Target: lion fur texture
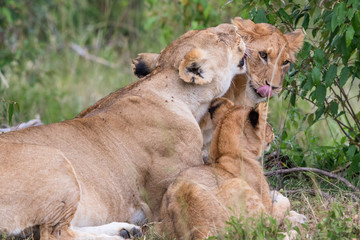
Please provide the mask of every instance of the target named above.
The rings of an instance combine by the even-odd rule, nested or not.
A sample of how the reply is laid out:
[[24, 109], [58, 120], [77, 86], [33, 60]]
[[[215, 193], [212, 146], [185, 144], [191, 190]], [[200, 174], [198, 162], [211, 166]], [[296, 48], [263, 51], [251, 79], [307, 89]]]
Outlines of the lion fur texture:
[[169, 236], [178, 239], [202, 239], [224, 231], [226, 222], [231, 216], [240, 217], [251, 217], [256, 218], [264, 214], [272, 215], [278, 222], [282, 222], [290, 208], [290, 201], [279, 193], [270, 193], [269, 187], [258, 159], [263, 152], [268, 140], [272, 141], [273, 131], [266, 121], [265, 103], [260, 103], [255, 109], [247, 106], [235, 106], [228, 100], [224, 98], [218, 98], [212, 103], [210, 112], [213, 123], [216, 127], [210, 150], [211, 164], [193, 167], [183, 171], [177, 179], [170, 186], [163, 198], [161, 210], [162, 222], [159, 227], [161, 232], [166, 232]]

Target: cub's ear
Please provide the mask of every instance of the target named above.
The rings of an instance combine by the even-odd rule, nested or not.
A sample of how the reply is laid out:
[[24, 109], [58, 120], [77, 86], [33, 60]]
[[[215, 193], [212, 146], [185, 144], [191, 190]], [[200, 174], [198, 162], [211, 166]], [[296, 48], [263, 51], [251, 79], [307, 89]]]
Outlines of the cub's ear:
[[142, 78], [146, 76], [152, 72], [154, 69], [155, 71], [156, 66], [159, 56], [159, 54], [155, 53], [142, 53], [138, 54], [138, 57], [132, 60], [132, 66], [134, 74], [139, 78]]
[[249, 118], [250, 122], [254, 129], [258, 124], [259, 122], [259, 114], [257, 110], [256, 109], [252, 109], [254, 110], [251, 110], [249, 114]]
[[221, 98], [217, 98], [212, 101], [208, 110], [211, 119], [213, 124], [213, 125], [214, 130], [220, 120], [224, 117], [226, 112], [235, 105], [234, 104], [234, 103], [228, 99], [223, 97], [219, 97]]
[[265, 125], [267, 117], [268, 110], [267, 108], [267, 104], [264, 102], [260, 102], [256, 107], [256, 108], [250, 111], [249, 116], [249, 120], [251, 124], [254, 128], [258, 126], [258, 125], [263, 126]]
[[298, 29], [294, 31], [289, 33], [284, 34], [284, 35], [286, 38], [289, 45], [289, 49], [295, 53], [297, 53], [302, 47], [303, 43], [304, 35], [302, 31], [303, 30]]
[[198, 48], [194, 48], [187, 53], [184, 58], [180, 63], [179, 68], [179, 72], [180, 78], [186, 82], [191, 83], [193, 83], [201, 85], [209, 83], [212, 81], [212, 76], [210, 67], [206, 65], [207, 60], [205, 55], [206, 55], [205, 51]]

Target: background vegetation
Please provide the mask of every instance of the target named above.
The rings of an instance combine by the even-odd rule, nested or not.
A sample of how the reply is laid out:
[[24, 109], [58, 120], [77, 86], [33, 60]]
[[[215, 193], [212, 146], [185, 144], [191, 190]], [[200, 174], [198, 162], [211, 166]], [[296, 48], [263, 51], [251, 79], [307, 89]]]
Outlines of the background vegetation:
[[[360, 55], [359, 51], [360, 33], [360, 2], [356, 0], [335, 1], [271, 0], [188, 0], [172, 1], [148, 0], [144, 1], [90, 0], [75, 1], [61, 0], [1, 0], [0, 5], [0, 123], [13, 125], [39, 116], [43, 122], [50, 123], [72, 118], [83, 109], [109, 93], [136, 80], [132, 73], [131, 60], [140, 52], [158, 52], [173, 40], [188, 30], [214, 26], [237, 16], [276, 25], [283, 33], [302, 27], [306, 33], [305, 44], [298, 56], [298, 60], [291, 68], [284, 84], [284, 92], [270, 101], [270, 123], [275, 127], [276, 137], [270, 156], [265, 157], [265, 167], [269, 170], [297, 167], [312, 167], [328, 171], [343, 177], [356, 187], [360, 187], [360, 103]], [[356, 191], [324, 175], [312, 173], [269, 176], [274, 188], [285, 189], [295, 208], [308, 216], [311, 234], [324, 239], [332, 239], [340, 233], [346, 232], [342, 239], [350, 239], [359, 233], [358, 205], [352, 202], [359, 196]], [[351, 224], [338, 226], [338, 219], [350, 219]], [[331, 202], [339, 202], [349, 207], [344, 210], [334, 206]], [[316, 225], [321, 222], [320, 215], [327, 219], [326, 225]]]

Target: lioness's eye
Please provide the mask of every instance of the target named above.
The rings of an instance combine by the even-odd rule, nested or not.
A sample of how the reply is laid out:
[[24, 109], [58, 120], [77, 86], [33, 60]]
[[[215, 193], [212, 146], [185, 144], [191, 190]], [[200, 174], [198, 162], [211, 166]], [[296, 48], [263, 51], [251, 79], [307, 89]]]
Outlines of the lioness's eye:
[[282, 65], [283, 65], [283, 66], [288, 64], [289, 63], [291, 62], [287, 60], [285, 61], [284, 61]]
[[267, 61], [267, 53], [263, 51], [261, 51], [260, 53], [259, 51], [259, 56], [266, 61]]

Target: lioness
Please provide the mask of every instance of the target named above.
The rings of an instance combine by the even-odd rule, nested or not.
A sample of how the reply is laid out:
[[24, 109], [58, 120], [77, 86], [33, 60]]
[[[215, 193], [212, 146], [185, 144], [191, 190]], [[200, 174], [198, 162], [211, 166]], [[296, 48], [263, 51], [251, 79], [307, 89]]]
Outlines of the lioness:
[[[233, 24], [238, 27], [238, 33], [243, 37], [247, 47], [247, 53], [248, 57], [246, 74], [236, 75], [229, 89], [224, 97], [228, 98], [237, 105], [246, 105], [252, 107], [257, 103], [263, 101], [268, 97], [278, 94], [282, 89], [283, 80], [291, 62], [295, 62], [295, 55], [303, 45], [303, 34], [301, 30], [296, 30], [289, 33], [283, 34], [275, 27], [269, 24], [264, 23], [256, 24], [250, 20], [245, 20], [238, 17], [233, 20]], [[156, 66], [168, 60], [156, 54], [152, 53], [141, 53], [137, 58], [133, 60], [133, 69], [135, 74], [139, 77], [145, 76], [154, 70]], [[209, 114], [206, 114], [201, 121], [200, 126], [203, 134], [204, 142], [204, 156], [207, 156], [213, 132]]]
[[170, 237], [175, 237], [179, 239], [202, 239], [224, 230], [226, 220], [231, 216], [241, 217], [239, 216], [258, 217], [262, 212], [273, 215], [280, 223], [283, 219], [290, 206], [289, 200], [277, 192], [273, 201], [270, 193], [269, 186], [264, 176], [262, 169], [257, 159], [263, 151], [265, 141], [273, 139], [266, 136], [273, 136], [272, 128], [267, 125], [266, 120], [265, 103], [260, 103], [255, 109], [245, 106], [236, 106], [227, 111], [232, 104], [226, 99], [222, 98], [214, 101], [209, 110], [214, 125], [218, 124], [211, 144], [210, 155], [214, 163], [190, 168], [183, 172], [168, 189], [163, 198], [161, 212], [163, 219], [160, 228], [168, 233]]
[[[0, 231], [12, 235], [18, 234], [29, 227], [39, 226], [41, 239], [121, 239], [118, 235], [121, 228], [132, 229], [135, 225], [118, 223], [119, 222], [141, 223], [147, 218], [157, 219], [163, 194], [178, 173], [186, 168], [202, 164], [201, 154], [202, 138], [199, 122], [205, 114], [211, 100], [222, 95], [227, 91], [234, 76], [245, 72], [244, 53], [245, 47], [233, 24], [222, 24], [216, 27], [188, 32], [172, 43], [160, 54], [168, 59], [145, 78], [125, 88], [114, 92], [82, 112], [74, 119], [58, 123], [25, 129], [0, 135]], [[106, 224], [102, 227], [87, 227]]]

